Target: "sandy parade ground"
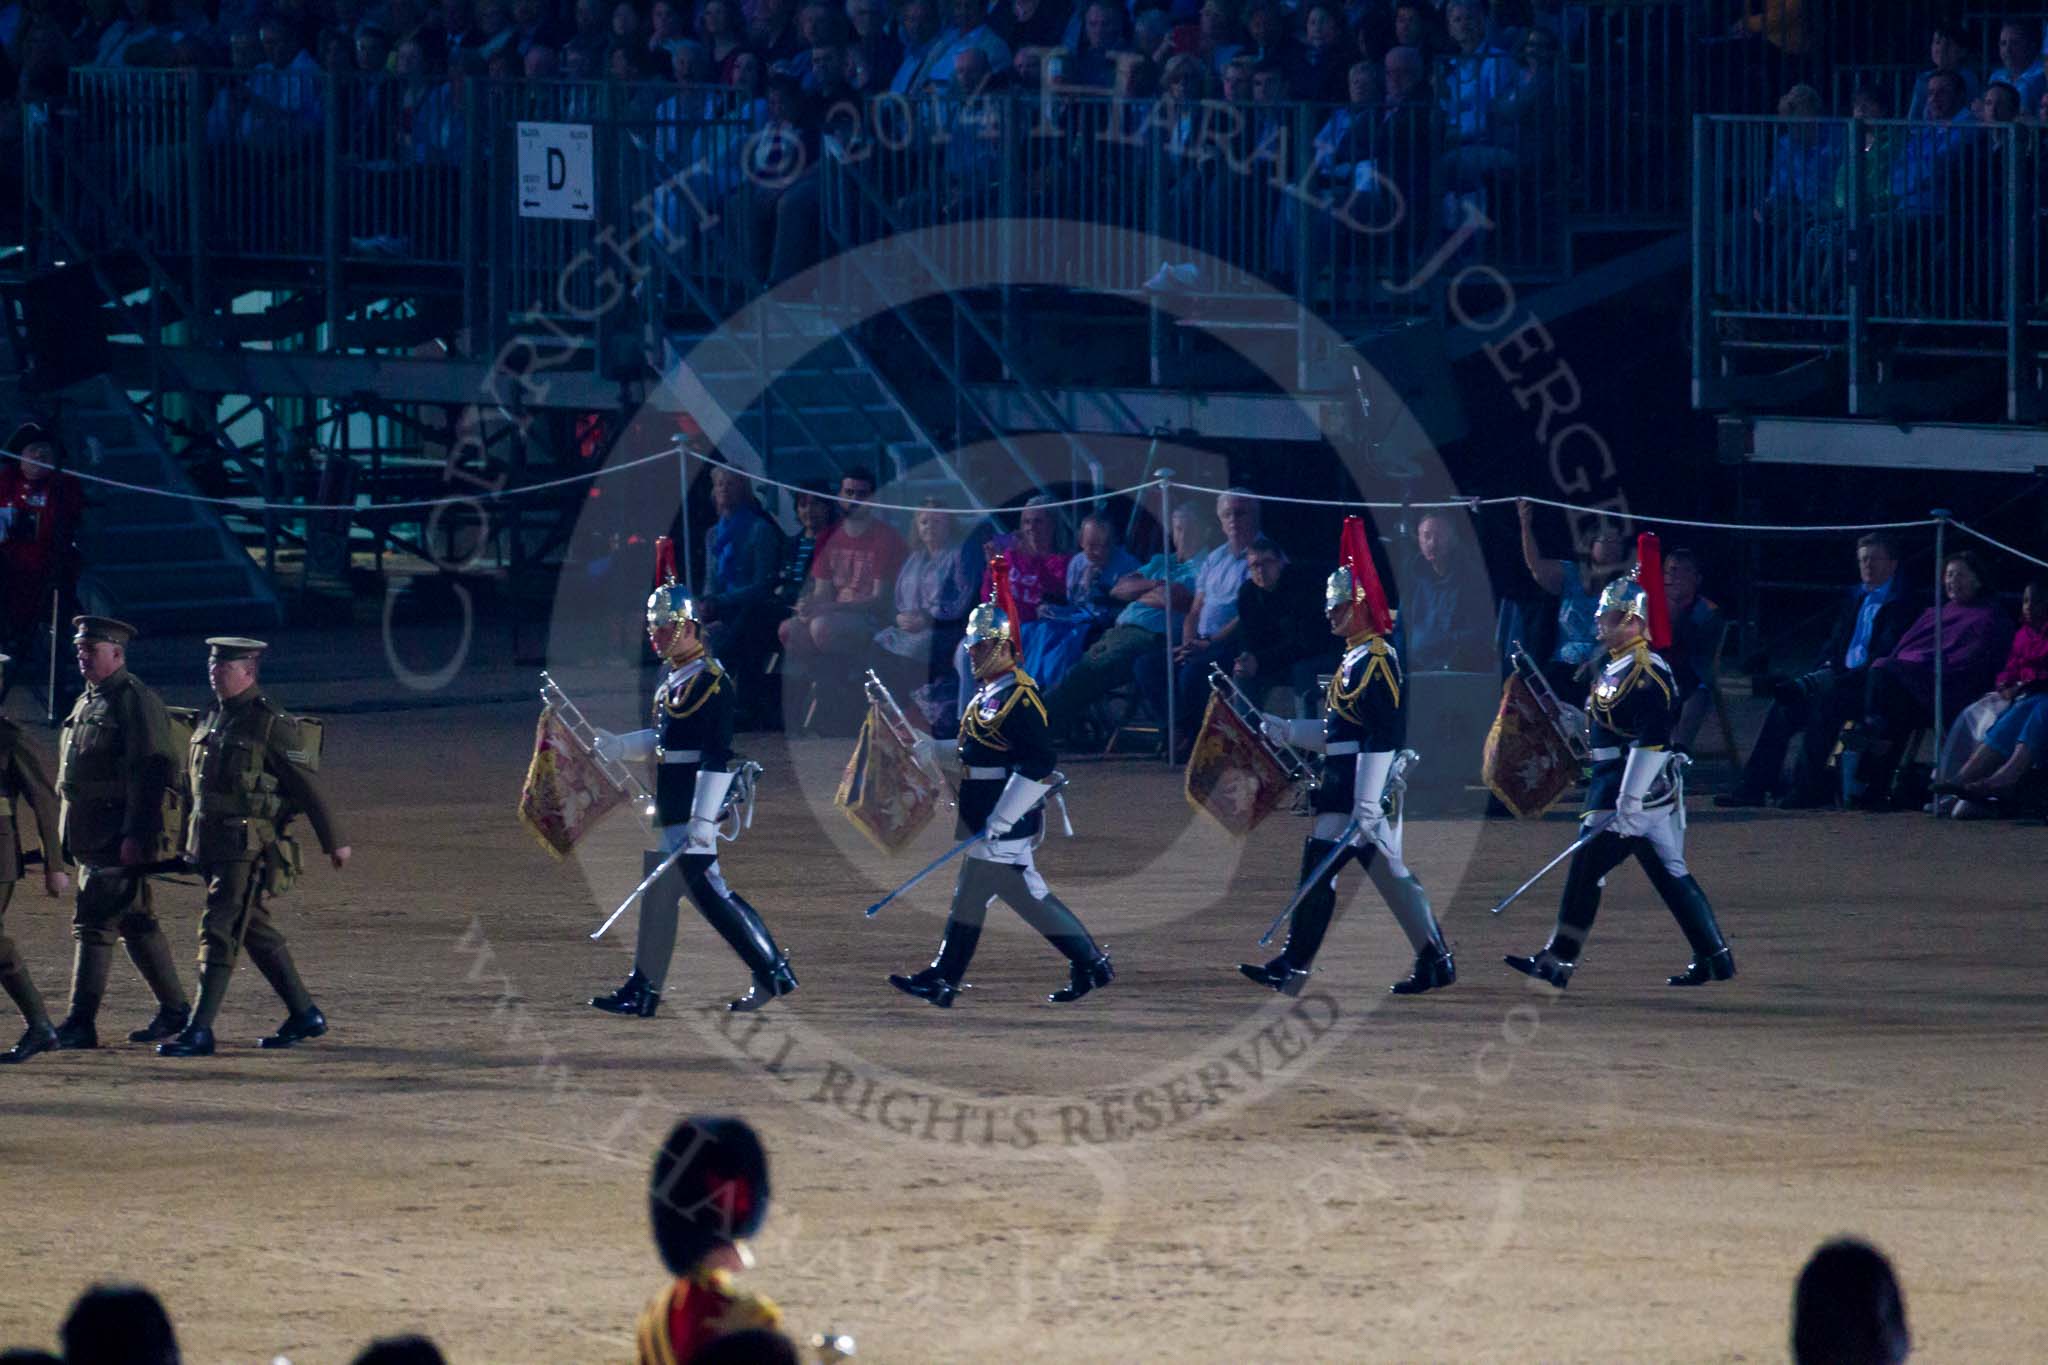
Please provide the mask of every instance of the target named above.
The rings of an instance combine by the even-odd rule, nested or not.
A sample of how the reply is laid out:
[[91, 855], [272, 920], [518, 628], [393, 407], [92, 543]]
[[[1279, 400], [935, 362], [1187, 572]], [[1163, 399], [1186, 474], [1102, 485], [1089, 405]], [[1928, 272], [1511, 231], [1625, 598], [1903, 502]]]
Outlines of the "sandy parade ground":
[[[743, 1112], [763, 1131], [774, 1159], [775, 1201], [749, 1282], [782, 1303], [796, 1332], [851, 1331], [865, 1360], [1782, 1361], [1791, 1278], [1819, 1240], [1851, 1230], [1886, 1248], [1903, 1277], [1919, 1360], [1974, 1362], [2048, 1359], [2048, 1164], [2037, 1131], [2047, 1094], [2038, 827], [1939, 824], [1918, 815], [1719, 814], [1696, 785], [1689, 855], [1736, 950], [1739, 979], [1694, 992], [1662, 984], [1688, 958], [1683, 938], [1632, 865], [1616, 873], [1582, 968], [1564, 997], [1508, 972], [1499, 957], [1543, 943], [1561, 878], [1496, 919], [1487, 907], [1571, 839], [1569, 816], [1515, 823], [1463, 813], [1408, 820], [1406, 846], [1458, 952], [1459, 984], [1416, 1000], [1386, 995], [1409, 955], [1370, 888], [1348, 899], [1307, 993], [1286, 1001], [1234, 973], [1292, 888], [1304, 821], [1278, 815], [1240, 845], [1192, 812], [1157, 761], [1072, 762], [1075, 840], [1049, 839], [1040, 866], [1116, 957], [1118, 981], [1072, 1008], [1045, 1003], [1064, 963], [999, 907], [958, 1007], [943, 1013], [890, 991], [883, 977], [929, 960], [951, 880], [943, 875], [871, 921], [860, 910], [949, 842], [939, 823], [893, 859], [869, 847], [829, 803], [849, 741], [746, 736], [740, 748], [768, 766], [756, 826], [724, 856], [727, 878], [765, 911], [803, 981], [794, 998], [740, 1021], [720, 1009], [746, 977], [711, 931], [688, 913], [661, 1017], [620, 1021], [583, 1003], [625, 974], [633, 916], [599, 944], [586, 935], [637, 879], [643, 830], [619, 812], [569, 862], [554, 863], [512, 814], [537, 714], [530, 669], [475, 672], [438, 699], [406, 695], [367, 659], [277, 672], [273, 691], [298, 710], [331, 712], [324, 781], [349, 824], [357, 858], [344, 874], [313, 865], [279, 916], [333, 1032], [286, 1055], [253, 1048], [283, 1014], [255, 971], [238, 972], [213, 1059], [174, 1064], [121, 1042], [0, 1072], [0, 1167], [6, 1185], [0, 1344], [46, 1343], [69, 1300], [94, 1277], [137, 1278], [163, 1294], [193, 1362], [341, 1362], [374, 1334], [425, 1330], [459, 1362], [628, 1360], [635, 1313], [661, 1282], [642, 1203], [648, 1156], [679, 1111]], [[61, 1009], [70, 914], [23, 884], [7, 922]], [[100, 1029], [115, 1041], [149, 1015], [148, 992], [119, 960]], [[197, 701], [198, 668], [165, 645], [135, 664], [174, 700]], [[189, 963], [201, 897], [189, 882], [158, 887], [181, 960]], [[630, 721], [632, 687], [588, 673], [571, 680], [602, 724]]]

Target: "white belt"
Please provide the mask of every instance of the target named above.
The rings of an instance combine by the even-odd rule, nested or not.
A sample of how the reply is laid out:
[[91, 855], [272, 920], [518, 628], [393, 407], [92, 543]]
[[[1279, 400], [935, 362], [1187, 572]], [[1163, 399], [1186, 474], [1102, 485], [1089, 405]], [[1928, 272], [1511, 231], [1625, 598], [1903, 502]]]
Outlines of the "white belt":
[[1008, 778], [1011, 770], [1006, 767], [994, 766], [968, 766], [963, 769], [965, 778], [971, 780], [992, 780]]
[[1324, 751], [1326, 755], [1338, 756], [1359, 753], [1361, 744], [1357, 741], [1339, 741], [1325, 745]]
[[703, 751], [696, 749], [687, 750], [656, 750], [657, 761], [662, 764], [700, 763]]
[[1623, 757], [1623, 751], [1620, 747], [1612, 746], [1602, 746], [1591, 750], [1589, 756], [1593, 761], [1600, 762], [1615, 760]]

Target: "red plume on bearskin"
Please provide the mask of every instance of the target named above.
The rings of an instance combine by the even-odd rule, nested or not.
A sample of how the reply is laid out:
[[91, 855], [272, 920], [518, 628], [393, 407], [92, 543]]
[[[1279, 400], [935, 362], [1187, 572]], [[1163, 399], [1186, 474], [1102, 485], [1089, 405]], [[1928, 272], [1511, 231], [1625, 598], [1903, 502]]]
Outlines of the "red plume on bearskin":
[[655, 583], [657, 587], [675, 583], [678, 578], [674, 544], [671, 537], [665, 535], [657, 537], [655, 544]]
[[1362, 517], [1350, 516], [1345, 519], [1340, 536], [1340, 563], [1350, 571], [1354, 587], [1354, 600], [1362, 603], [1371, 631], [1382, 636], [1392, 634], [1393, 617], [1375, 565]]
[[1645, 611], [1649, 638], [1653, 648], [1660, 650], [1670, 647], [1673, 639], [1672, 627], [1666, 595], [1660, 541], [1654, 533], [1643, 532], [1638, 539], [1636, 578], [1645, 595]]
[[1009, 625], [1010, 639], [1016, 644], [1021, 638], [1021, 618], [1010, 584], [1010, 572], [1006, 555], [999, 553], [991, 558], [990, 567], [991, 590], [989, 600], [1001, 611]]

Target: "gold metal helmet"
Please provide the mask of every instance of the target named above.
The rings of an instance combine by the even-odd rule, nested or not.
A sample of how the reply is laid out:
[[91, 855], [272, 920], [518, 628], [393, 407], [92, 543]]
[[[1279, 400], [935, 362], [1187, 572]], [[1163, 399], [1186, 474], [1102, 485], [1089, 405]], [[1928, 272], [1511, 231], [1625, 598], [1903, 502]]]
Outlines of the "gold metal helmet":
[[988, 596], [969, 613], [965, 633], [965, 643], [969, 649], [994, 641], [1002, 641], [1015, 646], [1019, 639], [1017, 609], [1010, 590], [1008, 557], [1005, 553], [997, 553], [990, 559]]
[[1604, 588], [1599, 599], [1597, 611], [1601, 616], [1612, 611], [1638, 617], [1647, 628], [1649, 624], [1648, 595], [1644, 588], [1631, 577], [1623, 576], [1613, 580]]
[[1325, 588], [1325, 609], [1326, 613], [1362, 600], [1350, 567], [1341, 565], [1327, 576]]
[[984, 601], [976, 606], [968, 615], [965, 633], [965, 642], [970, 649], [985, 643], [998, 640], [1014, 644], [1016, 639], [1015, 625], [1001, 607], [991, 601]]
[[655, 588], [646, 601], [646, 626], [650, 633], [665, 628], [671, 628], [685, 622], [696, 623], [700, 621], [697, 606], [686, 585], [679, 583], [665, 583]]

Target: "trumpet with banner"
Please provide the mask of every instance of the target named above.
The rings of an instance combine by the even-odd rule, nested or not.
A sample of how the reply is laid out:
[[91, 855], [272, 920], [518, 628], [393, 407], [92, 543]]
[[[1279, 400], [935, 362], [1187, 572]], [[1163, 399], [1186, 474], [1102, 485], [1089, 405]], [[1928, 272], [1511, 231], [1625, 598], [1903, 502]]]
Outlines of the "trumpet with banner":
[[544, 705], [536, 729], [535, 746], [517, 809], [521, 820], [555, 857], [564, 857], [610, 811], [632, 799], [640, 805], [643, 821], [651, 819], [651, 792], [632, 769], [616, 757], [601, 753], [596, 729], [550, 674], [542, 671], [540, 693]]
[[885, 851], [895, 852], [913, 840], [931, 820], [946, 793], [946, 782], [936, 762], [920, 748], [920, 736], [884, 682], [870, 669], [864, 682], [869, 709], [835, 795], [835, 803], [864, 835]]
[[1482, 759], [1482, 780], [1517, 818], [1539, 817], [1576, 781], [1588, 759], [1584, 713], [1560, 700], [1531, 657], [1516, 643], [1510, 653], [1512, 672], [1503, 686], [1500, 708], [1486, 738]]
[[1261, 726], [1261, 713], [1251, 698], [1217, 665], [1210, 666], [1211, 695], [1186, 768], [1185, 791], [1189, 803], [1208, 814], [1233, 835], [1245, 836], [1284, 802], [1301, 809], [1317, 778], [1311, 760], [1284, 740], [1268, 734]]

